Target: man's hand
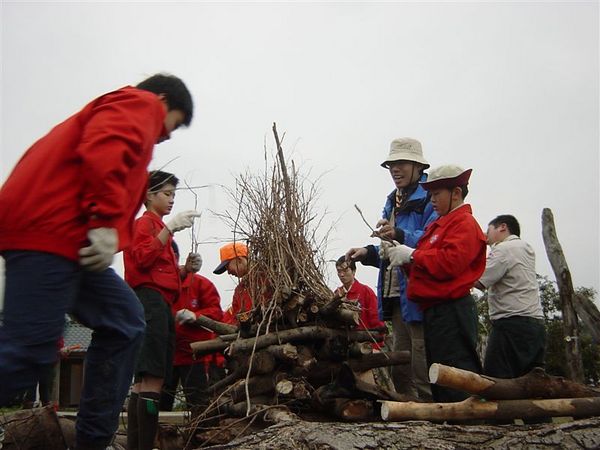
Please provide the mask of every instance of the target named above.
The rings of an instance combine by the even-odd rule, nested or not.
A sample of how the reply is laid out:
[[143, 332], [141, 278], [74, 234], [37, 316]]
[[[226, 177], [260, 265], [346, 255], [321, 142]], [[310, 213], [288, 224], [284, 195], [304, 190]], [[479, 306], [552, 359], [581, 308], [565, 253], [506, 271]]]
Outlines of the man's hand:
[[389, 258], [391, 266], [400, 266], [405, 264], [410, 263], [412, 254], [416, 250], [403, 244], [397, 244], [396, 246], [387, 248], [386, 252]]
[[345, 256], [347, 260], [356, 261], [362, 261], [366, 258], [367, 254], [367, 249], [363, 247], [359, 247], [361, 248], [352, 248], [347, 251], [345, 255]]
[[87, 236], [90, 242], [90, 246], [79, 249], [80, 264], [85, 270], [99, 272], [108, 268], [112, 263], [114, 255], [117, 251], [118, 247], [118, 234], [115, 228], [96, 228], [88, 231]]
[[191, 227], [195, 218], [202, 215], [196, 211], [192, 210], [187, 211], [181, 212], [175, 215], [175, 217], [169, 221], [166, 225], [171, 234]]
[[385, 219], [382, 219], [377, 222], [376, 227], [378, 228], [376, 232], [377, 237], [392, 240], [396, 239], [396, 232], [395, 228], [391, 225], [389, 221]]
[[200, 269], [202, 265], [202, 256], [198, 253], [189, 253], [184, 266], [186, 272], [191, 273], [197, 273]]
[[195, 313], [187, 309], [182, 309], [178, 311], [177, 312], [175, 316], [175, 320], [180, 324], [190, 323], [195, 321], [196, 317]]

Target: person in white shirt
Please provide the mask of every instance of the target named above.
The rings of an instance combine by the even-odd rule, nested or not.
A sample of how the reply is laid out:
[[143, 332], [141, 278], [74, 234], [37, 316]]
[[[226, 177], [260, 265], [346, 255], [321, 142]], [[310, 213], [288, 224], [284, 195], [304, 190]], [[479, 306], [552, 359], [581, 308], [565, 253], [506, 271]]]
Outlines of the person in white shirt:
[[485, 353], [483, 371], [485, 375], [500, 378], [514, 378], [524, 375], [535, 367], [543, 367], [545, 350], [546, 337], [543, 312], [540, 300], [535, 268], [535, 253], [532, 246], [520, 239], [520, 225], [513, 215], [500, 215], [489, 223], [487, 233], [487, 242], [492, 247], [487, 258], [485, 271], [475, 286], [479, 289], [487, 290], [488, 296], [489, 313], [492, 325]]

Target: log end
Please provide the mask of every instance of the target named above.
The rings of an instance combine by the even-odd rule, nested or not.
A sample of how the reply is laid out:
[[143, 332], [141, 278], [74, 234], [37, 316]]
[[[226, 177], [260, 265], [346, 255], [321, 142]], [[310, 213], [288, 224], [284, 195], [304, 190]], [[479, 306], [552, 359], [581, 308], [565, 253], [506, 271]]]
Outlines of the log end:
[[438, 382], [440, 371], [439, 365], [438, 363], [434, 363], [430, 366], [429, 373], [429, 379], [430, 383], [434, 384]]
[[381, 407], [381, 416], [382, 420], [387, 421], [388, 421], [389, 417], [389, 407], [386, 401], [383, 401]]

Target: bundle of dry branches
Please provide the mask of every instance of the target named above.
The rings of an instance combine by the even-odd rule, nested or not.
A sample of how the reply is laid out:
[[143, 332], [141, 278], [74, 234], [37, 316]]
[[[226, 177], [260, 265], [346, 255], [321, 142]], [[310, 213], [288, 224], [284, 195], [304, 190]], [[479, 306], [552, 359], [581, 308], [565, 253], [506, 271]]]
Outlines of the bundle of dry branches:
[[[316, 212], [315, 201], [318, 196], [317, 185], [302, 177], [293, 162], [289, 169], [286, 164], [275, 124], [273, 130], [277, 146], [277, 157], [269, 167], [266, 156], [264, 173], [258, 176], [248, 172], [239, 176], [235, 190], [229, 193], [237, 207], [236, 216], [227, 213], [222, 217], [234, 231], [234, 239], [249, 242], [249, 270], [246, 281], [250, 295], [255, 301], [254, 318], [270, 318], [276, 321], [287, 316], [289, 325], [296, 326], [298, 322], [307, 322], [311, 304], [318, 307], [330, 301], [334, 295], [324, 282], [325, 264], [323, 253], [326, 235], [319, 240], [317, 233], [324, 217]], [[287, 314], [286, 310], [295, 310], [296, 316]]]

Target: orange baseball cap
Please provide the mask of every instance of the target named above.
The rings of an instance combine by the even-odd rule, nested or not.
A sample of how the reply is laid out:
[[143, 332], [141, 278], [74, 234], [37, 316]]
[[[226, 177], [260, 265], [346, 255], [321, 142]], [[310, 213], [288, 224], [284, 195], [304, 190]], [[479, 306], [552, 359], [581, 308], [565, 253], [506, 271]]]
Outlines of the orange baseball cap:
[[240, 242], [233, 242], [227, 244], [220, 248], [220, 258], [221, 262], [213, 272], [215, 274], [221, 274], [225, 272], [230, 261], [238, 257], [248, 257], [248, 247], [244, 244]]

